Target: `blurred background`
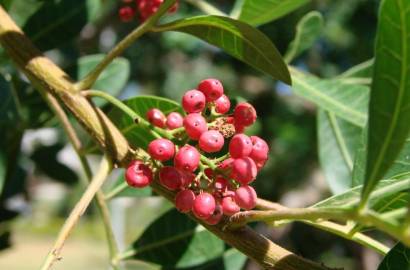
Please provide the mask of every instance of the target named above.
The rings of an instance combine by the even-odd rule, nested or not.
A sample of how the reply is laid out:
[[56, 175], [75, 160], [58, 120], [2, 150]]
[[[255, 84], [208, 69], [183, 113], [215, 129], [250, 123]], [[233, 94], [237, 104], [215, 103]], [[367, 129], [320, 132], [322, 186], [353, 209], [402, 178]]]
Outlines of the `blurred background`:
[[[314, 105], [292, 95], [292, 89], [275, 81], [213, 47], [187, 35], [173, 32], [161, 34], [148, 34], [127, 50], [123, 57], [129, 61], [118, 64], [122, 69], [112, 87], [112, 93], [124, 99], [139, 95], [158, 95], [179, 101], [185, 91], [196, 87], [199, 81], [208, 77], [216, 77], [222, 81], [228, 94], [238, 100], [246, 99], [256, 107], [259, 116], [257, 123], [250, 132], [259, 135], [270, 143], [271, 150], [269, 162], [256, 181], [255, 186], [260, 197], [295, 207], [308, 206], [331, 194], [318, 165], [316, 114]], [[76, 156], [58, 124], [37, 92], [13, 71], [8, 58], [1, 52], [0, 60], [1, 88], [12, 87], [18, 90], [18, 99], [25, 101], [7, 116], [15, 122], [0, 122], [0, 135], [3, 157], [7, 154], [7, 165], [0, 176], [6, 179], [0, 199], [0, 269], [24, 270], [39, 267], [65, 218], [84, 189], [84, 177]], [[309, 50], [291, 63], [322, 77], [332, 77], [355, 65], [372, 58], [374, 37], [376, 28], [378, 0], [315, 0], [277, 21], [259, 27], [284, 54], [295, 33], [295, 27], [300, 18], [311, 10], [317, 10], [325, 17], [324, 32]], [[35, 43], [54, 61], [75, 78], [81, 77], [87, 70], [83, 63], [96, 61], [97, 57], [83, 57], [92, 54], [106, 53], [139, 22], [122, 23], [117, 16], [120, 1], [102, 0], [105, 8], [96, 14], [91, 5], [78, 1], [77, 5], [85, 5], [78, 15], [88, 19], [86, 23], [56, 30], [53, 37], [34, 36]], [[261, 224], [255, 228], [281, 245], [307, 258], [324, 262], [329, 266], [368, 270], [375, 269], [380, 259], [377, 254], [356, 244], [299, 223], [273, 229]], [[54, 269], [107, 269], [108, 253], [102, 226], [95, 208], [91, 207], [65, 245], [62, 260]], [[110, 202], [113, 226], [122, 250], [158, 215], [171, 207], [158, 197], [116, 198]], [[30, 14], [29, 8], [41, 5], [41, 1], [32, 0], [18, 1], [0, 0], [29, 35], [37, 28], [46, 26], [37, 25], [38, 16]], [[201, 13], [181, 0], [179, 11], [168, 19]], [[210, 1], [227, 12], [234, 6], [231, 0]], [[129, 269], [159, 269], [153, 266], [130, 265]], [[119, 178], [122, 171], [116, 171], [110, 178], [108, 186]], [[248, 261], [244, 269], [259, 269], [254, 263]], [[58, 42], [60, 35], [73, 36], [68, 40]], [[90, 154], [90, 162], [95, 165], [98, 158]], [[0, 90], [0, 99], [5, 100], [4, 91]], [[89, 139], [82, 133], [84, 142]]]

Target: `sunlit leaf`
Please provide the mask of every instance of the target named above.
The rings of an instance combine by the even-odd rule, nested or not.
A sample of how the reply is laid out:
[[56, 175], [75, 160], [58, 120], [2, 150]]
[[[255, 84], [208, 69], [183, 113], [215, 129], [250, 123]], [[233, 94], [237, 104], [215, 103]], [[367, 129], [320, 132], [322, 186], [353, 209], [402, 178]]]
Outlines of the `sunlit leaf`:
[[239, 19], [244, 21], [252, 25], [259, 25], [270, 22], [283, 16], [306, 4], [310, 1], [308, 0], [253, 0], [244, 0], [240, 14]]
[[352, 172], [355, 158], [355, 154], [360, 142], [362, 129], [334, 115], [333, 113], [322, 110], [320, 110], [318, 116], [318, 139], [319, 157], [320, 163], [325, 175], [325, 177], [333, 194], [337, 194], [347, 190], [351, 187], [352, 177]]
[[296, 34], [294, 39], [289, 45], [289, 47], [285, 55], [285, 59], [288, 63], [290, 62], [312, 46], [322, 32], [324, 24], [322, 15], [318, 11], [313, 11], [306, 14], [298, 23], [296, 29]]
[[385, 174], [400, 152], [408, 136], [410, 128], [408, 117], [410, 110], [410, 18], [410, 1], [404, 0], [399, 0], [395, 1], [382, 1], [380, 10], [375, 52], [375, 60], [369, 107], [369, 117], [366, 150], [365, 182], [363, 190], [363, 198], [366, 199], [378, 182]]
[[198, 16], [180, 20], [157, 27], [157, 31], [177, 31], [189, 34], [197, 37], [224, 50], [225, 52], [259, 70], [267, 74], [288, 84], [291, 83], [289, 72], [280, 54], [272, 42], [259, 30], [243, 22], [226, 17], [208, 15], [210, 16]]

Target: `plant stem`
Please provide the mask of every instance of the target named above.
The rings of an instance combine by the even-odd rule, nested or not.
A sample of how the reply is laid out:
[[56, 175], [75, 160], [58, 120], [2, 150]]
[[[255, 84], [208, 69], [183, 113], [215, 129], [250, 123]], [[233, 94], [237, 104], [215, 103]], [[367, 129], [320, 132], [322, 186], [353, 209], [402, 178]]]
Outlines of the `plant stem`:
[[410, 245], [410, 239], [406, 238], [405, 233], [400, 229], [398, 224], [393, 224], [383, 219], [383, 217], [371, 210], [357, 211], [357, 209], [329, 208], [283, 208], [285, 209], [260, 211], [256, 210], [248, 211], [238, 213], [230, 217], [230, 221], [227, 225], [227, 227], [237, 228], [243, 226], [248, 223], [257, 221], [270, 222], [281, 220], [293, 220], [318, 222], [318, 220], [326, 220], [331, 219], [343, 221], [353, 220], [367, 226], [373, 226], [397, 239], [401, 240], [404, 244]]
[[[44, 96], [49, 105], [59, 119], [64, 130], [71, 143], [71, 144], [77, 155], [84, 171], [88, 184], [92, 182], [92, 174], [90, 166], [86, 158], [82, 153], [82, 144], [76, 133], [74, 128], [71, 124], [66, 114], [56, 99], [52, 95], [48, 93], [44, 93]], [[111, 261], [112, 261], [118, 252], [118, 250], [113, 231], [110, 220], [109, 210], [104, 198], [104, 195], [100, 189], [96, 194], [96, 204], [102, 218], [107, 239]], [[117, 266], [113, 265], [114, 269]]]
[[212, 5], [206, 1], [200, 0], [184, 0], [188, 3], [194, 6], [205, 13], [205, 14], [212, 15], [224, 16], [228, 16], [228, 15]]
[[176, 1], [177, 0], [166, 0], [160, 7], [158, 11], [150, 17], [143, 23], [118, 43], [104, 58], [92, 71], [85, 76], [82, 80], [75, 84], [75, 89], [80, 90], [84, 90], [89, 89], [93, 85], [100, 75], [105, 69], [114, 59], [120, 55], [134, 42], [140, 37], [147, 32], [148, 32]]
[[66, 220], [58, 235], [58, 236], [51, 250], [47, 256], [40, 270], [46, 270], [50, 269], [55, 260], [59, 259], [61, 251], [66, 240], [78, 221], [85, 211], [93, 198], [95, 194], [100, 188], [111, 171], [112, 167], [111, 163], [106, 155], [104, 156], [101, 162], [98, 172], [94, 176], [89, 186], [75, 206]]
[[110, 200], [123, 191], [128, 187], [129, 187], [127, 183], [125, 182], [123, 183], [122, 183], [116, 187], [108, 193], [105, 196], [105, 200]]
[[173, 139], [172, 134], [167, 131], [153, 126], [147, 121], [141, 117], [125, 104], [121, 101], [114, 97], [102, 91], [96, 90], [86, 90], [81, 92], [84, 96], [93, 97], [99, 97], [104, 99], [122, 111], [130, 117], [137, 124], [143, 127], [156, 138], [160, 138], [164, 137], [168, 139]]
[[213, 163], [215, 162], [213, 162], [203, 155], [201, 155], [200, 158], [201, 162], [202, 162], [207, 165], [213, 170], [214, 170], [218, 167]]
[[[341, 225], [330, 221], [324, 221], [314, 222], [305, 220], [301, 220], [301, 222], [337, 235], [344, 238], [358, 243], [362, 245], [372, 249], [378, 252], [383, 255], [387, 254], [390, 248], [381, 243], [374, 239], [363, 234], [358, 232], [351, 234], [351, 230], [350, 226], [345, 225]], [[262, 199], [258, 199], [256, 207], [260, 209], [269, 210], [281, 210], [288, 208], [280, 204], [268, 201]]]

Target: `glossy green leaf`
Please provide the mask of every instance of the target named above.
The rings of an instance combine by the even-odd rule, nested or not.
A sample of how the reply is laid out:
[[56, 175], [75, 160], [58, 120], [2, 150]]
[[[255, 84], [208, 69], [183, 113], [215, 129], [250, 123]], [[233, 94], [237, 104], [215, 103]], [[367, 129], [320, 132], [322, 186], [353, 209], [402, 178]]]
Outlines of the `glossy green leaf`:
[[[381, 203], [379, 202], [389, 203], [385, 200], [390, 197], [392, 201], [397, 199], [394, 197], [403, 192], [410, 193], [410, 178], [404, 178], [402, 179], [395, 179], [383, 180], [379, 182], [374, 191], [371, 195], [369, 199], [369, 207], [372, 208]], [[341, 194], [336, 195], [322, 201], [314, 205], [314, 207], [327, 208], [333, 208], [337, 207], [344, 208], [354, 208], [358, 206], [361, 199], [360, 195], [362, 186], [357, 186]], [[409, 197], [403, 197], [400, 199], [405, 199]]]
[[88, 20], [87, 7], [86, 1], [58, 0], [47, 0], [49, 1], [44, 1], [39, 10], [35, 12], [35, 14], [28, 19], [23, 30], [42, 51], [52, 49], [72, 40], [73, 38], [77, 37], [82, 28], [84, 27]]
[[338, 194], [347, 190], [350, 189], [352, 180], [352, 173], [355, 157], [356, 150], [360, 143], [362, 129], [334, 115], [333, 113], [322, 110], [320, 110], [318, 116], [318, 139], [319, 157], [320, 163], [325, 175], [325, 178], [333, 194]]
[[[142, 147], [146, 149], [151, 140], [156, 139], [145, 129], [140, 127], [127, 115], [126, 115], [121, 111], [115, 108], [109, 115], [111, 119], [122, 132], [131, 144], [136, 147]], [[179, 112], [183, 114], [183, 111], [179, 104], [171, 100], [159, 97], [153, 96], [140, 96], [123, 101], [127, 105], [139, 115], [145, 119], [146, 114], [148, 110], [152, 108], [156, 108], [160, 109], [163, 113], [167, 115], [171, 112]]]
[[264, 24], [279, 18], [308, 3], [310, 1], [308, 0], [253, 0], [244, 0], [241, 11], [238, 19], [244, 21], [252, 25], [259, 25]]
[[[125, 180], [124, 175], [124, 170], [120, 170], [120, 175], [110, 188], [104, 193], [108, 195], [109, 195], [113, 192], [117, 193], [116, 194], [113, 198], [120, 197], [145, 197], [150, 196], [152, 195], [152, 191], [151, 187], [139, 188], [137, 188], [129, 187]], [[121, 190], [121, 192], [115, 192], [119, 190]]]
[[333, 113], [339, 117], [363, 128], [367, 120], [367, 105], [369, 93], [369, 88], [363, 85], [351, 84], [342, 80], [328, 80], [320, 79], [312, 75], [298, 71], [294, 68], [291, 68], [292, 79], [293, 83], [292, 89], [294, 93], [305, 98], [320, 107], [328, 111]]
[[287, 51], [284, 58], [285, 58], [286, 62], [290, 62], [312, 46], [322, 32], [324, 24], [322, 15], [316, 11], [311, 11], [304, 16], [298, 23], [296, 27], [296, 34], [294, 40], [290, 43]]
[[[125, 86], [129, 78], [130, 72], [130, 65], [128, 60], [122, 57], [118, 57], [108, 65], [108, 67], [102, 72], [97, 80], [93, 85], [93, 89], [97, 89], [108, 93], [113, 96], [118, 96]], [[80, 79], [84, 77], [103, 59], [104, 55], [102, 54], [98, 54], [94, 55], [90, 55], [79, 58], [77, 65], [78, 66], [77, 73], [77, 78]], [[95, 103], [99, 106], [103, 106], [107, 102], [102, 99], [95, 99]]]
[[407, 247], [400, 243], [399, 243], [394, 246], [384, 258], [380, 265], [378, 266], [377, 270], [410, 270], [410, 248]]
[[243, 269], [247, 259], [247, 257], [234, 248], [233, 248], [226, 250], [223, 254], [223, 256], [200, 265], [188, 268], [182, 268], [185, 270], [216, 270], [214, 269], [223, 270], [234, 270]]
[[223, 255], [224, 249], [224, 242], [208, 231], [186, 216], [173, 209], [162, 216], [147, 228], [138, 240], [132, 244], [132, 250], [135, 252], [134, 259], [139, 259], [160, 265], [165, 269], [172, 269], [192, 267], [217, 258]]
[[208, 15], [210, 16], [199, 16], [180, 20], [157, 27], [157, 31], [176, 31], [186, 33], [197, 37], [224, 50], [225, 52], [259, 70], [267, 74], [288, 84], [291, 83], [289, 72], [280, 54], [272, 42], [259, 30], [243, 22], [226, 17]]
[[365, 178], [365, 182], [363, 190], [363, 199], [367, 198], [380, 179], [384, 176], [388, 169], [399, 154], [408, 136], [410, 128], [408, 117], [410, 110], [410, 62], [410, 1], [406, 0], [398, 0], [394, 1], [382, 1], [381, 4], [376, 42], [375, 59], [371, 92], [369, 107], [369, 114]]

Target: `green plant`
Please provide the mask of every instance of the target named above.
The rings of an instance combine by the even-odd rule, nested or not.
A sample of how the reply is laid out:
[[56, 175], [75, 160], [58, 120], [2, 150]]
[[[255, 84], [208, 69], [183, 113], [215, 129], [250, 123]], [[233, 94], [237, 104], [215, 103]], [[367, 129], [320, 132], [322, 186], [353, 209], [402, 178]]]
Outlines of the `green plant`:
[[[410, 187], [408, 155], [409, 128], [407, 115], [410, 109], [410, 20], [410, 2], [403, 0], [381, 0], [374, 60], [363, 63], [334, 78], [322, 79], [290, 65], [294, 59], [311, 45], [321, 31], [323, 20], [318, 12], [310, 12], [298, 23], [296, 36], [283, 59], [268, 37], [253, 26], [277, 19], [302, 5], [308, 1], [238, 1], [229, 16], [203, 0], [186, 1], [207, 14], [163, 23], [159, 21], [176, 0], [166, 0], [155, 13], [124, 38], [105, 57], [96, 57], [94, 67], [87, 70], [79, 81], [74, 83], [68, 75], [47, 58], [33, 45], [32, 40], [43, 50], [53, 48], [58, 40], [59, 32], [53, 27], [37, 29], [34, 20], [39, 20], [46, 9], [52, 10], [52, 16], [59, 16], [67, 10], [83, 9], [86, 3], [73, 7], [70, 1], [50, 1], [39, 9], [40, 3], [33, 4], [33, 13], [40, 14], [32, 18], [24, 29], [30, 40], [3, 9], [13, 7], [14, 0], [4, 1], [0, 10], [0, 41], [7, 56], [39, 92], [57, 117], [77, 153], [89, 182], [88, 186], [67, 219], [41, 269], [49, 269], [61, 255], [63, 244], [81, 216], [95, 197], [106, 231], [112, 268], [119, 269], [124, 260], [136, 258], [159, 264], [166, 268], [187, 268], [209, 263], [211, 268], [216, 267], [213, 263], [219, 259], [228, 266], [232, 251], [224, 248], [222, 240], [268, 269], [330, 269], [326, 266], [299, 257], [277, 245], [248, 227], [247, 223], [259, 221], [278, 226], [291, 222], [299, 221], [356, 242], [386, 255], [386, 261], [396, 258], [393, 263], [383, 262], [378, 269], [409, 268], [409, 261], [405, 259], [410, 247]], [[122, 61], [117, 59], [129, 46], [147, 33], [160, 33], [170, 31], [184, 32], [220, 48], [232, 56], [258, 70], [293, 87], [294, 93], [318, 105], [318, 124], [320, 161], [332, 190], [337, 194], [308, 208], [290, 208], [260, 199], [256, 206], [259, 210], [244, 211], [233, 215], [227, 220], [216, 225], [209, 225], [191, 215], [192, 221], [172, 210], [158, 218], [128, 250], [119, 252], [113, 235], [106, 202], [130, 188], [123, 181], [104, 194], [100, 189], [113, 168], [124, 167], [137, 156], [144, 156], [148, 143], [158, 136], [172, 139], [172, 134], [150, 124], [144, 118], [148, 109], [156, 107], [165, 112], [182, 111], [174, 101], [156, 97], [137, 97], [122, 101], [115, 98], [116, 94], [92, 89], [107, 87], [101, 81], [105, 72]], [[2, 94], [6, 97], [0, 101], [6, 113], [1, 118], [2, 130], [7, 130], [20, 119], [28, 119], [23, 112], [24, 101], [16, 93], [19, 75], [13, 70], [2, 70]], [[63, 107], [68, 109], [104, 153], [98, 172], [92, 175], [81, 141]], [[35, 124], [42, 126], [41, 118], [37, 123], [22, 121], [22, 126], [4, 142], [9, 142], [8, 151], [1, 151], [1, 188], [14, 170], [15, 156], [24, 130]], [[391, 250], [381, 242], [365, 234], [366, 228], [373, 228], [388, 235], [401, 243]], [[153, 180], [151, 187], [153, 191], [171, 201], [176, 195]], [[84, 18], [74, 17], [67, 24], [72, 31], [63, 34], [75, 36], [82, 27]], [[116, 108], [108, 115], [97, 107], [107, 102]], [[178, 225], [173, 232], [162, 231], [162, 223], [171, 222]], [[98, 1], [86, 1], [100, 13], [104, 4]], [[173, 251], [169, 259], [159, 255], [166, 249]], [[27, 18], [23, 16], [15, 19], [22, 25]], [[123, 86], [108, 86], [114, 93]], [[202, 249], [209, 251], [197, 256], [194, 251]], [[213, 164], [207, 159], [200, 160], [212, 168]], [[44, 122], [51, 118], [47, 111]], [[183, 241], [185, 236], [189, 238], [189, 244]], [[88, 14], [91, 21], [95, 14]]]

